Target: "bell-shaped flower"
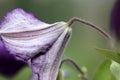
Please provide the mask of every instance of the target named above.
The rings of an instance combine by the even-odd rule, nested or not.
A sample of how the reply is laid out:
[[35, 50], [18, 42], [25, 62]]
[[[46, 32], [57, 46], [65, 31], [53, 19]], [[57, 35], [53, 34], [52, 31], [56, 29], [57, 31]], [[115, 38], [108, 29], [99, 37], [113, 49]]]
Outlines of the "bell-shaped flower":
[[4, 47], [9, 51], [8, 55], [11, 54], [17, 59], [26, 62], [31, 67], [33, 72], [33, 76], [32, 79], [35, 80], [56, 80], [56, 78], [61, 60], [62, 54], [65, 46], [71, 34], [71, 28], [67, 26], [68, 25], [64, 22], [57, 22], [53, 24], [48, 24], [41, 21], [37, 19], [32, 15], [34, 14], [28, 13], [26, 12], [21, 9], [15, 9], [7, 14], [2, 22], [1, 21], [0, 28], [0, 34]]
[[32, 13], [28, 13], [23, 10], [18, 8], [19, 9], [15, 9], [7, 14], [2, 22], [1, 21], [0, 28], [0, 35], [2, 43], [0, 46], [1, 46], [1, 50], [3, 47], [6, 51], [2, 52], [2, 49], [1, 52], [2, 54], [7, 55], [12, 55], [16, 60], [20, 60], [27, 63], [29, 65], [33, 72], [33, 75], [32, 80], [56, 80], [62, 57], [63, 52], [68, 41], [70, 37], [71, 33], [71, 27], [68, 26], [70, 26], [75, 22], [77, 21], [85, 24], [90, 26], [94, 28], [100, 32], [104, 35], [111, 40], [112, 40], [111, 36], [99, 27], [89, 22], [82, 19], [77, 18], [73, 18], [66, 23], [64, 22], [57, 22], [52, 24], [48, 24], [41, 21], [36, 18]]

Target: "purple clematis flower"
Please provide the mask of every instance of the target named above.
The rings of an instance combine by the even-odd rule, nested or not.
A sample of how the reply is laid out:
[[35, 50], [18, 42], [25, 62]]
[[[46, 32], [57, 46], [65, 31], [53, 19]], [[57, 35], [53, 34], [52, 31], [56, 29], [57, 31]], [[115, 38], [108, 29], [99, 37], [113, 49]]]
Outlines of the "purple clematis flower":
[[48, 24], [41, 21], [34, 17], [34, 15], [30, 13], [28, 13], [23, 10], [19, 8], [17, 9], [15, 9], [7, 14], [4, 18], [0, 25], [0, 31], [1, 43], [0, 48], [2, 49], [1, 52], [0, 57], [2, 57], [5, 55], [7, 59], [11, 59], [11, 57], [16, 61], [17, 61], [16, 64], [20, 64], [20, 61], [22, 61], [20, 66], [19, 66], [20, 68], [25, 61], [28, 64], [32, 70], [33, 73], [32, 80], [56, 80], [62, 57], [63, 52], [68, 41], [71, 35], [71, 32], [72, 30], [70, 26], [75, 22], [77, 21], [85, 24], [90, 26], [94, 28], [103, 34], [108, 38], [111, 40], [112, 40], [111, 36], [103, 30], [97, 26], [87, 21], [77, 18], [73, 18], [66, 23], [67, 22], [57, 22], [52, 24]]
[[[7, 14], [2, 22], [1, 21], [0, 28], [0, 35], [2, 40], [2, 44], [1, 47], [3, 45], [7, 52], [8, 55], [12, 55], [14, 56], [16, 60], [20, 60], [26, 62], [31, 68], [33, 72], [33, 75], [32, 80], [56, 80], [57, 75], [59, 68], [63, 51], [68, 40], [71, 34], [71, 29], [72, 28], [68, 27], [68, 24], [64, 22], [57, 22], [52, 24], [48, 24], [41, 21], [37, 19], [33, 16], [33, 14], [25, 12], [25, 11], [19, 8], [17, 9], [15, 9]], [[6, 52], [4, 53], [5, 55], [6, 53]]]
[[116, 2], [112, 12], [111, 23], [111, 29], [115, 36], [118, 42], [119, 40], [120, 42], [120, 0], [116, 0]]

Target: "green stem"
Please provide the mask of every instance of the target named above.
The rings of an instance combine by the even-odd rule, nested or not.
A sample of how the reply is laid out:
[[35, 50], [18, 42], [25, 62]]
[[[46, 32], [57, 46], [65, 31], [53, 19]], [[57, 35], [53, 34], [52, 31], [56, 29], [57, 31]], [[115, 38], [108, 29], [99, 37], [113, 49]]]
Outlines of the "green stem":
[[61, 67], [64, 62], [68, 62], [72, 64], [82, 76], [82, 80], [88, 80], [87, 76], [86, 75], [78, 65], [72, 60], [67, 58], [68, 59], [63, 59], [60, 66], [61, 69]]
[[103, 34], [103, 35], [109, 39], [111, 43], [112, 49], [114, 49], [114, 40], [113, 39], [108, 33], [98, 26], [88, 21], [75, 17], [71, 19], [68, 21], [68, 26], [70, 27], [73, 23], [77, 21], [78, 22], [80, 22], [84, 24], [88, 25], [93, 28], [97, 30]]

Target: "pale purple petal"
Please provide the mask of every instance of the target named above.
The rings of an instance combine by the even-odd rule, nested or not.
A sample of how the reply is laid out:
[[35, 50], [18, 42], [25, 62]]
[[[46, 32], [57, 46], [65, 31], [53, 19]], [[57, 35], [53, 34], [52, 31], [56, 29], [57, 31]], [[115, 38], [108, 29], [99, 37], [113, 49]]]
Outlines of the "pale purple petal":
[[31, 13], [28, 13], [19, 8], [17, 9], [15, 9], [7, 14], [4, 18], [0, 25], [1, 31], [0, 29], [1, 34], [2, 32], [6, 32], [7, 30], [7, 34], [9, 32], [18, 32], [31, 30], [35, 30], [39, 28], [42, 29], [50, 25], [48, 24], [43, 22], [34, 17], [35, 16]]
[[[31, 68], [32, 68], [33, 74], [36, 74], [40, 80], [55, 80], [58, 72], [59, 66], [62, 58], [63, 51], [67, 42], [68, 42], [69, 37], [71, 34], [71, 28], [67, 26], [67, 23], [63, 22], [57, 22], [52, 24], [48, 24], [40, 21], [30, 14], [32, 13], [28, 13], [24, 11], [21, 9], [16, 9], [11, 12], [10, 12], [6, 15], [4, 20], [1, 24], [0, 34], [4, 44], [5, 48], [13, 55], [18, 59], [22, 60], [28, 63]], [[35, 78], [33, 75], [33, 79], [37, 79], [35, 75]]]
[[16, 9], [12, 11], [13, 12], [8, 13], [3, 22], [1, 26], [2, 28], [0, 30], [1, 36], [5, 45], [5, 46], [10, 52], [12, 54], [16, 56], [25, 60], [27, 60], [32, 57], [34, 56], [40, 52], [42, 53], [48, 50], [49, 48], [64, 30], [66, 28], [62, 27], [67, 23], [62, 22], [58, 22], [53, 24], [47, 24], [40, 21], [34, 18], [33, 17], [31, 14], [27, 13], [20, 9]]
[[[36, 78], [40, 80], [56, 80], [59, 68], [62, 58], [63, 52], [68, 41], [70, 37], [71, 33], [71, 29], [65, 29], [65, 30], [58, 38], [47, 52], [43, 55], [36, 56], [35, 58], [32, 58], [30, 63], [29, 64], [31, 67], [33, 71], [33, 76], [32, 80], [35, 80]], [[36, 76], [37, 75], [39, 76]]]

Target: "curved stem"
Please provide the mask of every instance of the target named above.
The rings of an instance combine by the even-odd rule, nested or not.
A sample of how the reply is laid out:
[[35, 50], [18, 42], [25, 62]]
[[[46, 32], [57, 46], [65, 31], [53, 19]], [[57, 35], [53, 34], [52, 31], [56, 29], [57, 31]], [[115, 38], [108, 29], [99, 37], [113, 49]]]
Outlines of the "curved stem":
[[87, 76], [86, 75], [78, 65], [72, 60], [67, 58], [68, 59], [63, 59], [60, 66], [61, 69], [61, 67], [64, 62], [68, 62], [72, 64], [82, 76], [82, 79], [84, 80], [88, 80]]
[[90, 26], [91, 27], [97, 30], [103, 34], [105, 36], [113, 43], [113, 40], [111, 36], [101, 28], [98, 26], [88, 21], [75, 17], [71, 19], [68, 21], [68, 26], [70, 26], [75, 22], [77, 21]]

